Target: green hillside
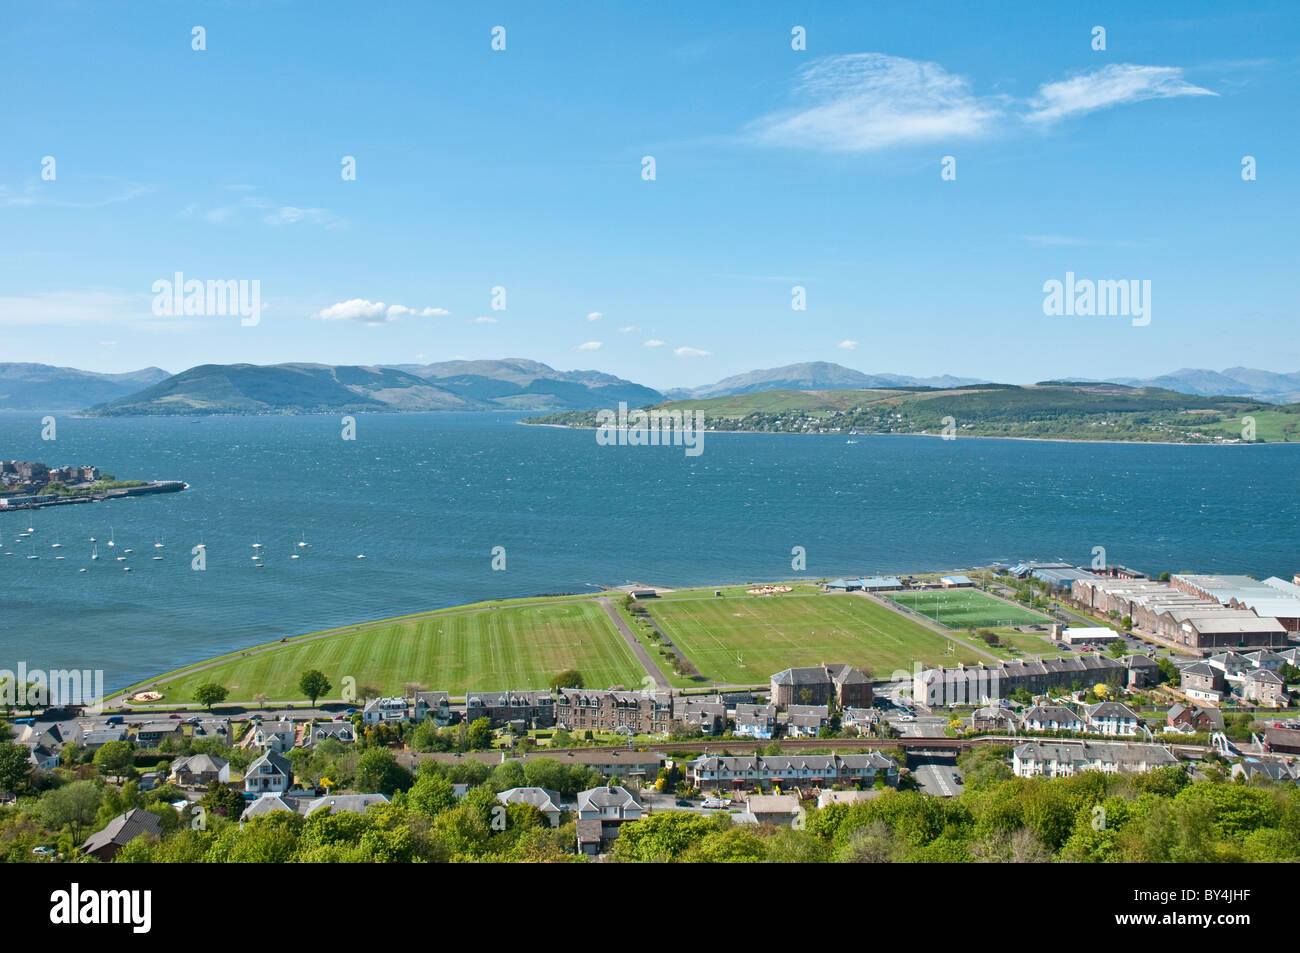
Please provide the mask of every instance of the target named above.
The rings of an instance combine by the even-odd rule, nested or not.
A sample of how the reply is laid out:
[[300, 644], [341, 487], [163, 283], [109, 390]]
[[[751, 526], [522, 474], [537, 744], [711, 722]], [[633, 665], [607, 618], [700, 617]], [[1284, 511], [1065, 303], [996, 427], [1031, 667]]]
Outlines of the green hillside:
[[[1117, 385], [1049, 382], [1032, 386], [978, 385], [949, 389], [929, 389], [798, 391], [782, 390], [660, 404], [660, 408], [702, 413], [710, 430], [791, 433], [944, 433], [946, 423], [953, 435], [1089, 440], [1153, 441], [1192, 443], [1241, 442], [1243, 416], [1254, 417], [1256, 442], [1299, 441], [1300, 405], [1277, 406], [1242, 397], [1188, 395], [1158, 388]], [[529, 419], [525, 423], [596, 427], [595, 411], [555, 414]]]

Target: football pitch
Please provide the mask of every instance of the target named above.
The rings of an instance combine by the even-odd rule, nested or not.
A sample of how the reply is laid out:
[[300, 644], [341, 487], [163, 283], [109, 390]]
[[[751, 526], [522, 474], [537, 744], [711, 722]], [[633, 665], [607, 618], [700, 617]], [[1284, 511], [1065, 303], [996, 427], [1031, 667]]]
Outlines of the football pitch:
[[1007, 602], [977, 590], [962, 590], [882, 593], [887, 598], [949, 629], [964, 629], [971, 626], [982, 627], [1011, 626], [1048, 623], [1052, 620], [1042, 614]]
[[437, 613], [342, 629], [337, 632], [225, 657], [200, 670], [189, 670], [160, 685], [167, 702], [191, 702], [196, 686], [212, 681], [229, 689], [228, 701], [250, 701], [260, 693], [272, 701], [297, 701], [304, 697], [296, 685], [303, 671], [318, 668], [331, 682], [330, 698], [341, 698], [344, 677], [353, 677], [359, 696], [363, 686], [373, 686], [385, 695], [401, 695], [408, 682], [460, 695], [469, 690], [545, 689], [553, 675], [570, 668], [581, 672], [588, 687], [606, 688], [616, 684], [639, 689], [645, 673], [601, 607], [593, 601], [576, 601], [565, 604], [524, 605], [453, 613]]
[[724, 684], [755, 684], [788, 667], [810, 666], [822, 663], [848, 663], [883, 678], [900, 669], [910, 673], [916, 661], [924, 666], [986, 660], [985, 656], [869, 599], [853, 595], [785, 595], [769, 597], [739, 596], [650, 600], [645, 605], [657, 622], [706, 678]]

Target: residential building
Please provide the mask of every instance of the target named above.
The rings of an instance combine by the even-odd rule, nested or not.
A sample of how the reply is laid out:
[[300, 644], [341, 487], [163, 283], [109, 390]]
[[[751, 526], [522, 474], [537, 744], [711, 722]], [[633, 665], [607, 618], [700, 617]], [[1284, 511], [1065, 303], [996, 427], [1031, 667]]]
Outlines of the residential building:
[[699, 697], [695, 696], [678, 698], [674, 703], [675, 712], [674, 719], [690, 727], [695, 728], [708, 735], [716, 735], [725, 732], [727, 724], [727, 708], [718, 695]]
[[817, 737], [820, 730], [831, 722], [829, 707], [825, 705], [790, 705], [787, 710], [785, 724], [785, 735], [790, 738]]
[[1183, 667], [1180, 673], [1180, 688], [1189, 699], [1216, 706], [1221, 702], [1226, 684], [1225, 674], [1223, 669], [1208, 662], [1202, 661]]
[[880, 711], [874, 708], [863, 708], [852, 707], [841, 710], [841, 725], [842, 729], [855, 731], [860, 735], [868, 734], [883, 719]]
[[673, 719], [673, 697], [670, 692], [593, 690], [564, 688], [559, 690], [554, 707], [555, 725], [571, 731], [589, 730], [596, 731], [628, 731], [634, 734], [666, 734]]
[[1108, 737], [1121, 736], [1133, 736], [1143, 732], [1144, 723], [1136, 712], [1121, 703], [1108, 701], [1085, 707], [1086, 731]]
[[157, 816], [142, 808], [136, 808], [114, 818], [106, 827], [90, 836], [81, 846], [81, 852], [85, 855], [93, 857], [103, 862], [110, 862], [122, 848], [141, 835], [156, 837], [161, 837], [161, 823]]
[[497, 800], [506, 805], [516, 803], [529, 804], [541, 812], [547, 818], [552, 829], [559, 826], [562, 812], [560, 794], [540, 787], [517, 787], [502, 792], [497, 795]]
[[280, 754], [292, 749], [296, 739], [296, 730], [293, 722], [288, 720], [281, 720], [256, 723], [250, 732], [252, 745], [262, 750]]
[[389, 804], [389, 798], [382, 794], [373, 793], [363, 794], [345, 794], [329, 795], [312, 800], [307, 805], [303, 813], [309, 815], [322, 810], [329, 814], [344, 812], [360, 814], [365, 814], [371, 806], [378, 804]]
[[871, 707], [873, 700], [872, 682], [864, 673], [848, 665], [824, 665], [818, 666], [786, 669], [771, 676], [770, 683], [772, 705], [783, 709], [793, 705], [825, 705], [833, 702], [837, 707]]
[[346, 721], [317, 722], [308, 725], [304, 738], [304, 746], [314, 746], [327, 739], [331, 739], [348, 746], [356, 741], [356, 729], [352, 722]]
[[286, 757], [268, 749], [248, 766], [244, 776], [244, 790], [249, 793], [269, 793], [283, 794], [292, 787], [293, 776], [292, 765]]
[[1271, 707], [1286, 707], [1290, 702], [1285, 690], [1286, 687], [1278, 673], [1266, 668], [1257, 668], [1243, 675], [1242, 694], [1244, 699], [1260, 706]]
[[1222, 713], [1216, 708], [1205, 708], [1178, 703], [1172, 706], [1167, 713], [1166, 722], [1169, 727], [1190, 732], [1223, 732], [1224, 724]]
[[1011, 695], [1022, 689], [1037, 694], [1054, 691], [1089, 688], [1098, 683], [1113, 684], [1121, 688], [1133, 688], [1154, 684], [1158, 678], [1158, 664], [1148, 656], [1131, 655], [1116, 659], [1093, 654], [1055, 659], [1016, 660], [992, 664], [960, 665], [953, 668], [929, 669], [917, 673], [913, 680], [913, 698], [928, 706], [959, 704], [985, 704]]
[[838, 785], [873, 786], [879, 778], [891, 785], [897, 784], [897, 763], [878, 752], [858, 755], [792, 755], [739, 757], [704, 755], [686, 763], [685, 768], [688, 783], [701, 790], [754, 790], [779, 785], [827, 787]]
[[766, 823], [789, 828], [803, 814], [798, 797], [786, 794], [774, 795], [764, 795], [756, 794], [748, 797], [746, 803], [747, 812], [753, 816], [756, 823]]
[[777, 708], [771, 705], [737, 704], [734, 711], [734, 734], [741, 736], [762, 739], [770, 739], [774, 737], [777, 721]]
[[179, 721], [168, 720], [142, 723], [136, 728], [136, 738], [137, 744], [140, 748], [151, 749], [157, 748], [165, 739], [180, 740], [183, 734]]
[[363, 724], [368, 727], [381, 724], [400, 723], [408, 721], [410, 717], [410, 705], [404, 697], [391, 696], [370, 699], [362, 710]]
[[1084, 732], [1084, 722], [1076, 712], [1068, 707], [1056, 705], [1037, 705], [1024, 712], [1022, 718], [1023, 730], [1035, 732]]
[[1146, 773], [1156, 768], [1178, 764], [1178, 760], [1167, 747], [1153, 744], [1135, 744], [1118, 742], [1069, 741], [1036, 741], [1024, 743], [1013, 750], [1013, 771], [1019, 777], [1066, 777], [1088, 770], [1095, 770], [1107, 773]]
[[413, 721], [418, 724], [422, 723], [426, 718], [432, 718], [438, 727], [445, 727], [452, 723], [453, 715], [450, 703], [450, 694], [445, 691], [424, 691], [415, 693], [414, 704]]
[[466, 699], [466, 720], [470, 722], [486, 717], [494, 728], [510, 726], [525, 728], [548, 728], [556, 726], [555, 700], [549, 691], [505, 691], [501, 692], [469, 692]]
[[230, 779], [229, 760], [208, 754], [199, 754], [180, 758], [172, 762], [169, 780], [182, 787], [206, 787], [213, 781], [228, 783]]
[[250, 802], [241, 815], [240, 822], [277, 811], [283, 811], [294, 812], [294, 808], [287, 803], [276, 793], [265, 793], [259, 795], [256, 799]]
[[579, 851], [592, 855], [605, 852], [613, 840], [617, 838], [620, 825], [625, 822], [639, 820], [644, 814], [642, 806], [633, 793], [622, 786], [603, 786], [580, 792], [577, 797], [577, 835]]
[[975, 710], [972, 714], [970, 725], [973, 730], [985, 732], [1002, 732], [1015, 733], [1021, 727], [1021, 718], [1012, 710], [998, 706], [987, 706]]

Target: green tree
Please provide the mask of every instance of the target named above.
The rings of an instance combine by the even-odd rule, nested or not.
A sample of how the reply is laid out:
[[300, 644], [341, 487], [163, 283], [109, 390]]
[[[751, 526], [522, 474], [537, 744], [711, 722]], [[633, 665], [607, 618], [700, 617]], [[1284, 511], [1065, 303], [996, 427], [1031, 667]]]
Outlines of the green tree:
[[624, 823], [620, 826], [618, 839], [614, 843], [613, 855], [617, 860], [650, 863], [675, 861], [713, 830], [712, 820], [696, 813], [681, 811], [667, 811], [651, 814], [639, 820]]
[[201, 797], [199, 803], [208, 814], [227, 818], [231, 820], [239, 820], [247, 803], [241, 793], [230, 785], [215, 780], [210, 782], [205, 794]]
[[433, 817], [457, 804], [451, 783], [446, 778], [436, 774], [422, 774], [406, 794], [407, 803], [410, 808]]
[[26, 791], [30, 782], [31, 766], [28, 750], [25, 746], [11, 742], [2, 742], [0, 746], [0, 790], [10, 794], [18, 794]]
[[104, 744], [96, 751], [93, 757], [93, 763], [103, 775], [123, 776], [134, 772], [134, 748], [131, 742], [123, 741], [112, 741]]
[[413, 784], [413, 778], [409, 771], [399, 765], [392, 751], [384, 747], [373, 747], [365, 750], [361, 755], [357, 765], [356, 785], [363, 793], [379, 793], [389, 797], [399, 790], [405, 790]]
[[580, 671], [571, 669], [567, 669], [556, 674], [550, 681], [549, 685], [552, 691], [557, 691], [562, 688], [567, 688], [580, 689], [585, 687], [583, 677]]
[[472, 722], [469, 726], [467, 736], [467, 745], [470, 750], [486, 750], [492, 747], [492, 729], [490, 721], [484, 716]]
[[331, 684], [325, 675], [316, 669], [305, 671], [301, 676], [298, 685], [299, 690], [310, 699], [312, 706], [320, 698], [326, 695], [332, 688]]
[[212, 706], [225, 700], [228, 694], [228, 689], [218, 684], [209, 682], [199, 685], [194, 691], [194, 696], [196, 700], [210, 711]]
[[68, 827], [74, 842], [80, 843], [86, 828], [94, 822], [103, 797], [100, 787], [93, 781], [77, 781], [44, 793], [37, 805], [36, 810], [50, 828], [57, 830]]

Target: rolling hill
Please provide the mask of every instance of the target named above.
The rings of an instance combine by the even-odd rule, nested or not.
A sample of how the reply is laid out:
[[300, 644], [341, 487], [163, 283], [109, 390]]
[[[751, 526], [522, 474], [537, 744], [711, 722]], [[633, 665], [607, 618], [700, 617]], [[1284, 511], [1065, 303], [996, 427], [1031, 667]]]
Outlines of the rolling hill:
[[168, 378], [168, 372], [156, 367], [150, 367], [128, 373], [110, 374], [32, 363], [0, 363], [0, 410], [16, 410], [45, 412], [78, 410], [87, 406], [123, 397]]
[[[1255, 419], [1255, 442], [1300, 441], [1300, 405], [1279, 406], [1241, 397], [1189, 395], [1157, 388], [1138, 388], [1109, 383], [1047, 382], [1027, 387], [990, 384], [944, 389], [912, 389], [781, 390], [664, 403], [659, 408], [701, 413], [709, 430], [786, 433], [898, 433], [1084, 440], [1106, 440], [1199, 443], [1243, 442], [1243, 416]], [[555, 414], [527, 419], [524, 423], [587, 427], [598, 425], [594, 411]]]
[[660, 392], [593, 371], [558, 372], [542, 364], [517, 360], [466, 362], [419, 366], [377, 366], [301, 364], [257, 365], [201, 365], [155, 383], [139, 391], [97, 404], [85, 412], [95, 416], [374, 412], [461, 410], [512, 410], [532, 413], [615, 405], [621, 400], [639, 404], [662, 400]]

